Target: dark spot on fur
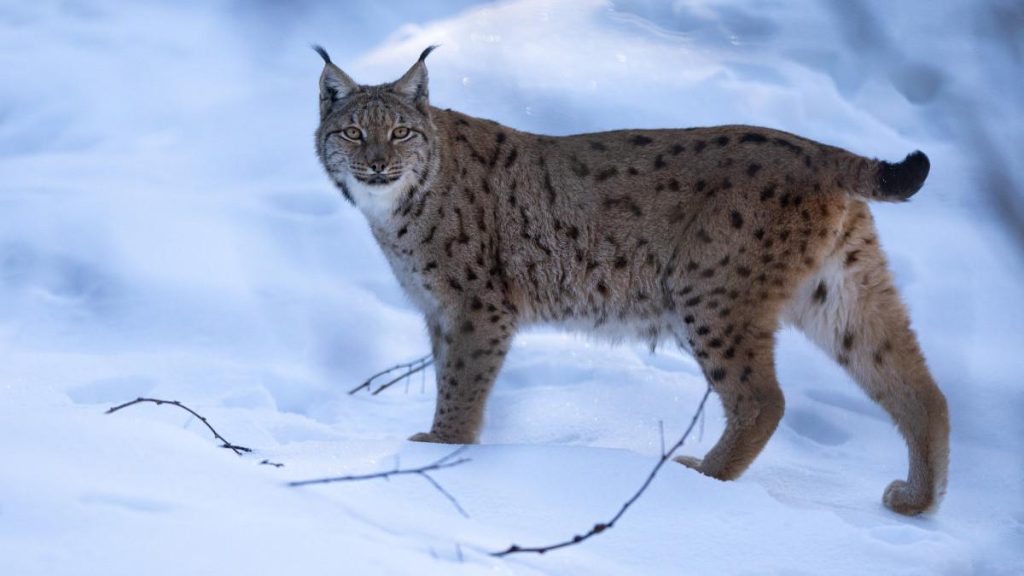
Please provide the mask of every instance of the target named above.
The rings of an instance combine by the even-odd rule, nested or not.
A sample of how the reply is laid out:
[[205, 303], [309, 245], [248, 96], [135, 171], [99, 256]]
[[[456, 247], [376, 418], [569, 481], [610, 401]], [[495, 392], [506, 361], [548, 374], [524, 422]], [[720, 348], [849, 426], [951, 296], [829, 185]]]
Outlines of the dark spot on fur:
[[740, 382], [744, 383], [747, 382], [752, 374], [752, 370], [749, 366], [745, 366], [742, 371], [740, 377]]
[[771, 141], [777, 146], [782, 147], [796, 154], [801, 154], [804, 150], [800, 147], [782, 138], [775, 138]]
[[664, 162], [663, 156], [660, 154], [656, 156], [653, 165], [655, 170], [662, 169], [668, 165]]
[[639, 174], [638, 170], [635, 167], [631, 166], [627, 169], [627, 173], [632, 176], [635, 176]]
[[591, 149], [597, 151], [606, 151], [607, 147], [603, 143], [596, 141], [589, 141], [588, 143]]
[[747, 167], [747, 175], [751, 177], [755, 176], [761, 168], [760, 164], [752, 163]]
[[567, 229], [567, 234], [570, 238], [576, 240], [579, 236], [579, 230], [576, 226], [572, 226]]
[[714, 367], [709, 373], [709, 378], [714, 382], [719, 382], [725, 379], [727, 374], [726, 369], [719, 367]]
[[515, 163], [518, 156], [518, 148], [512, 148], [507, 157], [504, 164], [504, 168], [508, 169]]
[[685, 147], [682, 145], [678, 144], [674, 144], [671, 149], [671, 154], [673, 155], [677, 155], [684, 151]]
[[630, 139], [630, 142], [635, 146], [646, 146], [652, 143], [654, 141], [650, 138], [642, 135], [637, 135]]
[[729, 137], [722, 135], [724, 136], [720, 136], [715, 140], [717, 144], [721, 147], [722, 147], [726, 146], [729, 142], [730, 141]]
[[744, 224], [744, 220], [742, 216], [739, 212], [734, 210], [731, 214], [731, 223], [734, 228], [738, 229], [742, 228], [743, 224]]
[[740, 142], [743, 143], [749, 142], [756, 143], [762, 143], [767, 142], [767, 138], [761, 134], [753, 133], [746, 133], [741, 137]]
[[698, 140], [695, 144], [694, 148], [695, 154], [699, 154], [706, 148], [707, 144], [704, 140]]
[[574, 155], [570, 157], [570, 165], [571, 169], [576, 176], [580, 178], [583, 178], [589, 175], [590, 171], [589, 167], [585, 163], [581, 161]]
[[854, 340], [854, 336], [852, 332], [846, 331], [843, 336], [842, 345], [843, 349], [847, 351], [851, 350]]
[[706, 181], [702, 179], [701, 179], [697, 181], [696, 186], [696, 190], [699, 192], [704, 191], [706, 187]]
[[824, 303], [827, 298], [827, 288], [824, 281], [820, 281], [813, 295], [813, 300], [819, 304]]
[[609, 197], [604, 200], [603, 207], [607, 209], [620, 208], [630, 211], [634, 216], [638, 217], [642, 215], [642, 211], [640, 207], [632, 198], [626, 197]]
[[594, 177], [597, 182], [602, 182], [618, 174], [619, 173], [618, 168], [614, 167], [610, 167], [602, 170]]
[[767, 201], [775, 196], [776, 186], [775, 184], [769, 184], [763, 188], [760, 194], [760, 201]]
[[854, 250], [847, 253], [845, 259], [844, 263], [847, 267], [851, 266], [856, 263], [859, 259], [859, 250]]
[[669, 180], [668, 184], [668, 188], [672, 191], [674, 192], [678, 192], [680, 188], [679, 182], [674, 178]]

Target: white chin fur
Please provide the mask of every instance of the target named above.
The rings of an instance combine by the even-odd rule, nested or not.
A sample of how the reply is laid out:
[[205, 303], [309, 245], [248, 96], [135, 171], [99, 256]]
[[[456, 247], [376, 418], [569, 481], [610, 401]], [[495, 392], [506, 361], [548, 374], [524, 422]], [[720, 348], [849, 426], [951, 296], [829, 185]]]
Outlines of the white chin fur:
[[350, 174], [346, 177], [348, 188], [355, 203], [368, 218], [382, 223], [389, 218], [395, 204], [403, 192], [407, 190], [409, 185], [408, 174], [389, 184], [377, 185], [368, 185], [358, 180]]

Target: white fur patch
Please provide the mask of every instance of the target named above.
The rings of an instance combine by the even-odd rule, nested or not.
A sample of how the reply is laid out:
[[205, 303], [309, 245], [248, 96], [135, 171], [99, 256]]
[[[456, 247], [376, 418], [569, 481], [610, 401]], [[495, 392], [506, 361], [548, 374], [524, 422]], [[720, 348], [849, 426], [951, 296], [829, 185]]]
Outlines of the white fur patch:
[[[830, 350], [834, 348], [841, 334], [851, 323], [851, 315], [855, 312], [857, 304], [857, 288], [850, 284], [843, 269], [843, 265], [838, 258], [833, 257], [826, 260], [816, 274], [805, 281], [787, 307], [784, 314], [784, 320], [801, 328], [814, 341]], [[822, 285], [825, 290], [825, 298], [823, 302], [817, 301], [814, 294]]]
[[395, 204], [400, 197], [410, 186], [410, 178], [407, 173], [393, 183], [382, 185], [369, 185], [359, 181], [350, 174], [346, 175], [346, 184], [355, 203], [369, 220], [382, 225], [387, 222], [394, 208]]

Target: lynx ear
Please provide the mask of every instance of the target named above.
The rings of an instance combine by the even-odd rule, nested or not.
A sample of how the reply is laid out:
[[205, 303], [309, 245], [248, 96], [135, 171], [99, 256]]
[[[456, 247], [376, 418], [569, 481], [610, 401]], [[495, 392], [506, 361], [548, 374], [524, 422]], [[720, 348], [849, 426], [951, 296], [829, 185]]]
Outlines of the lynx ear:
[[314, 44], [313, 49], [323, 58], [325, 65], [320, 78], [320, 90], [321, 112], [325, 113], [325, 108], [329, 111], [329, 106], [336, 101], [344, 98], [359, 88], [359, 85], [337, 66], [333, 64], [327, 52], [320, 46]]
[[417, 62], [398, 80], [392, 86], [394, 91], [410, 99], [417, 106], [426, 105], [428, 98], [428, 76], [425, 64], [425, 59], [439, 45], [432, 45], [425, 49], [421, 54]]

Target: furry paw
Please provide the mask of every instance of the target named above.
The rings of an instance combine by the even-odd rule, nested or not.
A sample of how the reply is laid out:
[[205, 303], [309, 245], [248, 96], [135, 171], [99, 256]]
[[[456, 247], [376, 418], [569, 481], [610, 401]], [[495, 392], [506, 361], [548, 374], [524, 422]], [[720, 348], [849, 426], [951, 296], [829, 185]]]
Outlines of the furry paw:
[[901, 480], [894, 480], [885, 490], [883, 500], [884, 506], [897, 513], [909, 516], [917, 515], [927, 511], [935, 502], [929, 495], [914, 491], [912, 487], [906, 482]]
[[435, 433], [431, 432], [425, 433], [421, 432], [413, 435], [409, 439], [409, 441], [420, 442], [446, 444], [472, 444], [473, 440], [465, 440], [454, 438], [443, 438]]
[[415, 442], [440, 443], [444, 443], [442, 440], [432, 433], [426, 433], [422, 432], [413, 435], [407, 440]]
[[698, 471], [699, 472], [701, 471], [702, 459], [690, 456], [676, 456], [673, 460], [688, 467]]

